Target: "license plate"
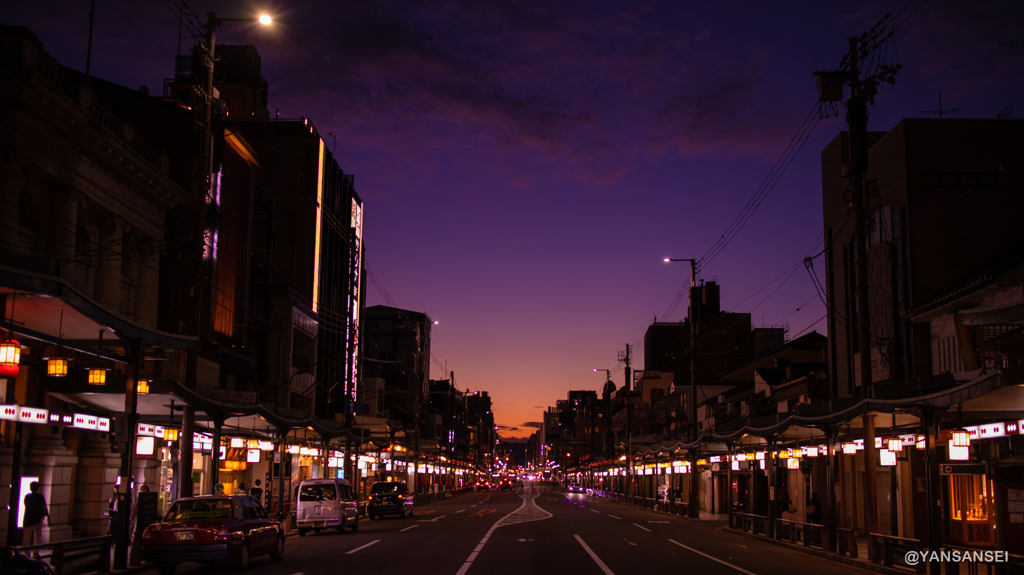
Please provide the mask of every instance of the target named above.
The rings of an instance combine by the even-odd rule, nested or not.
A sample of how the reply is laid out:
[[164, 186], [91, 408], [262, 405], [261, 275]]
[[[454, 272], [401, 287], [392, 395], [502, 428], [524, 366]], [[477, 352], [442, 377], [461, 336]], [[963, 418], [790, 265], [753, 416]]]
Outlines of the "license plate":
[[194, 531], [175, 531], [175, 541], [189, 541], [194, 540]]
[[313, 528], [322, 528], [325, 526], [325, 522], [321, 521], [316, 521], [314, 522], [313, 523]]

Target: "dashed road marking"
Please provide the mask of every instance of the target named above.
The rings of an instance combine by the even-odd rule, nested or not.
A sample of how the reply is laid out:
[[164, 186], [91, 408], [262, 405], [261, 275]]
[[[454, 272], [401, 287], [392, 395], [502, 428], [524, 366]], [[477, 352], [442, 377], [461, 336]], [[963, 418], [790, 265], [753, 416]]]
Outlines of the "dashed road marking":
[[611, 515], [609, 513], [608, 517], [615, 519], [621, 520], [621, 518], [617, 516]]
[[404, 532], [410, 530], [414, 528], [419, 527], [419, 525], [413, 525], [406, 528], [400, 530], [400, 532]]
[[663, 521], [649, 520], [648, 523], [665, 524], [671, 523], [668, 521]]
[[651, 532], [651, 529], [649, 529], [636, 523], [634, 523], [634, 525], [643, 530], [648, 531], [646, 532]]
[[489, 514], [498, 512], [497, 511], [497, 509], [482, 509], [477, 512], [469, 516], [472, 517], [477, 516], [482, 517]]
[[727, 562], [702, 552], [682, 544], [669, 538], [670, 542], [676, 545], [725, 565], [748, 575], [756, 575], [750, 571], [746, 570]]
[[461, 513], [467, 510], [465, 509], [461, 509], [457, 511], [455, 511], [456, 515], [457, 513]]
[[359, 547], [346, 552], [346, 554], [352, 554], [380, 542], [380, 540], [375, 540], [371, 542]]
[[591, 511], [596, 513], [600, 513], [601, 512], [593, 509], [591, 509]]

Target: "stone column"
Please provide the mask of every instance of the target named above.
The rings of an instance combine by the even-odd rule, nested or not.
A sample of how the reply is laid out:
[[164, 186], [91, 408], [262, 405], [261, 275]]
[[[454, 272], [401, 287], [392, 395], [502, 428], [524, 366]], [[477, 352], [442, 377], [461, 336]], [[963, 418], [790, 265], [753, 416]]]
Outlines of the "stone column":
[[54, 193], [51, 196], [51, 208], [52, 216], [49, 227], [49, 239], [47, 256], [54, 261], [59, 271], [59, 276], [74, 285], [78, 285], [75, 260], [76, 254], [75, 250], [77, 227], [78, 201], [68, 194]]
[[23, 429], [29, 434], [28, 445], [22, 467], [22, 476], [39, 476], [40, 491], [46, 499], [49, 510], [49, 518], [43, 522], [42, 536], [44, 542], [56, 542], [71, 539], [72, 535], [69, 513], [71, 498], [73, 470], [78, 462], [78, 458], [65, 447], [61, 435], [51, 431], [58, 428], [47, 425], [26, 424]]
[[154, 242], [148, 242], [145, 246], [147, 253], [140, 262], [135, 301], [135, 322], [152, 329], [156, 329], [158, 300], [159, 272], [159, 253], [154, 253], [150, 250], [155, 250]]
[[121, 294], [122, 257], [121, 259], [123, 232], [122, 223], [111, 219], [101, 223], [99, 246], [99, 258], [95, 283], [95, 299], [110, 311], [114, 313], [119, 313]]
[[120, 459], [118, 454], [111, 451], [111, 446], [107, 437], [96, 432], [86, 431], [79, 431], [79, 439], [78, 462], [74, 489], [75, 507], [72, 525], [74, 532], [89, 537], [106, 535], [110, 520], [104, 514], [108, 507], [108, 500], [114, 492]]

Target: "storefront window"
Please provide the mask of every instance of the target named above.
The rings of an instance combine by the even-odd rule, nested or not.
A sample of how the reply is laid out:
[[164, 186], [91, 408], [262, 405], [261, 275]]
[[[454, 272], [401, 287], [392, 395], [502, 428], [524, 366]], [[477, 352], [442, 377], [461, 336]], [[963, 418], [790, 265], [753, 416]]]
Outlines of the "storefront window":
[[961, 521], [989, 521], [991, 510], [991, 491], [989, 484], [984, 475], [950, 475], [951, 507], [952, 520]]

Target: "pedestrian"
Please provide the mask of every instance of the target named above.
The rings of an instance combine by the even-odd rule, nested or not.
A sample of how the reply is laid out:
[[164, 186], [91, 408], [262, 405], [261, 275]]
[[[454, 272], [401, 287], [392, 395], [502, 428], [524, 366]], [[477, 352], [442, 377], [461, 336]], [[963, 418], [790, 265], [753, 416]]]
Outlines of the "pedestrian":
[[113, 535], [114, 533], [116, 522], [117, 495], [116, 487], [108, 501], [108, 507], [106, 514], [109, 519], [108, 526], [107, 535]]
[[[24, 531], [24, 538], [23, 545], [28, 546], [42, 544], [41, 531], [43, 518], [48, 518], [48, 510], [45, 497], [40, 493], [38, 493], [40, 485], [38, 481], [32, 481], [29, 486], [31, 492], [24, 497], [24, 515], [23, 519]], [[33, 555], [38, 558], [40, 553], [34, 550]]]
[[[130, 515], [130, 522], [129, 539], [133, 539], [135, 535], [138, 513], [138, 496], [133, 503]], [[150, 488], [144, 484], [140, 486], [139, 493], [150, 493]]]
[[256, 479], [254, 486], [250, 489], [249, 494], [251, 496], [262, 503], [262, 499], [263, 491], [260, 487], [261, 483], [261, 479]]
[[248, 494], [247, 493], [244, 482], [239, 482], [238, 487], [234, 490], [233, 494], [242, 495]]
[[822, 524], [822, 519], [823, 515], [820, 501], [819, 501], [817, 492], [813, 492], [807, 508], [807, 522], [814, 524]]

